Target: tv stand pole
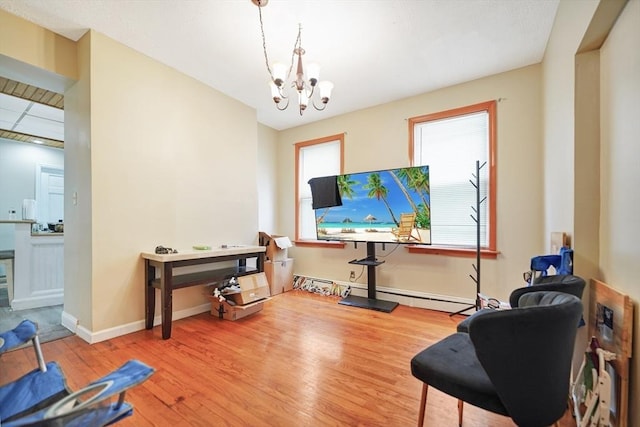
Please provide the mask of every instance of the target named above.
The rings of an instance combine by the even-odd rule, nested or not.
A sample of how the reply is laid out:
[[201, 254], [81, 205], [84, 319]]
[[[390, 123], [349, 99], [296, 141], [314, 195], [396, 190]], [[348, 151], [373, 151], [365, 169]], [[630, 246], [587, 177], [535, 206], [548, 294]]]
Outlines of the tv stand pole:
[[350, 295], [340, 300], [339, 304], [352, 306], [386, 312], [390, 312], [398, 306], [397, 302], [386, 301], [380, 300], [376, 298], [376, 273], [375, 268], [385, 262], [376, 260], [375, 251], [375, 242], [367, 242], [367, 257], [362, 259], [349, 261], [349, 264], [363, 265], [367, 265], [367, 288], [368, 294], [367, 298], [358, 296]]

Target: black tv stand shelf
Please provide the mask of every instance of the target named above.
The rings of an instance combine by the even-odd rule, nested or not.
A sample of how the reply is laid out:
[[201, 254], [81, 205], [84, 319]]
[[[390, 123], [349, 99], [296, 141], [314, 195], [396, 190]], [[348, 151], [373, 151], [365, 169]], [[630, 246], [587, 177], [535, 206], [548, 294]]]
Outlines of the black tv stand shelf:
[[384, 263], [384, 261], [378, 261], [377, 259], [373, 258], [365, 257], [367, 258], [359, 259], [355, 259], [351, 261], [349, 261], [349, 264], [363, 265], [372, 266], [377, 266]]
[[367, 265], [367, 276], [368, 298], [350, 295], [340, 300], [339, 304], [363, 308], [385, 312], [390, 312], [397, 307], [398, 303], [389, 301], [380, 300], [376, 298], [376, 275], [375, 268], [385, 261], [378, 261], [375, 255], [375, 243], [371, 242], [367, 242], [367, 258], [351, 260], [348, 264]]

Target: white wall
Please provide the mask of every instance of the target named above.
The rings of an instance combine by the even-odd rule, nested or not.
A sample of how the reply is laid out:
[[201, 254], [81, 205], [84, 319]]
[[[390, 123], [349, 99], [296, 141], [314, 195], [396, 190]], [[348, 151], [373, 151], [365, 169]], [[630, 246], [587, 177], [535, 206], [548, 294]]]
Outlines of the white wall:
[[[22, 205], [23, 199], [35, 199], [36, 173], [37, 164], [64, 168], [64, 151], [60, 149], [19, 142], [0, 138], [0, 218], [8, 220], [8, 211], [12, 209], [16, 210], [17, 218], [22, 220]], [[14, 244], [13, 225], [5, 224], [0, 226], [0, 250], [7, 249], [13, 249]]]
[[640, 0], [630, 0], [601, 49], [600, 111], [601, 119], [600, 135], [601, 139], [601, 152], [600, 167], [601, 171], [600, 238], [600, 267], [603, 281], [631, 297], [634, 302], [633, 345], [631, 364], [630, 418], [629, 426], [640, 426], [640, 407], [638, 403], [640, 396], [640, 316], [638, 304], [640, 300], [640, 213], [640, 192], [635, 188], [640, 181], [640, 119]]

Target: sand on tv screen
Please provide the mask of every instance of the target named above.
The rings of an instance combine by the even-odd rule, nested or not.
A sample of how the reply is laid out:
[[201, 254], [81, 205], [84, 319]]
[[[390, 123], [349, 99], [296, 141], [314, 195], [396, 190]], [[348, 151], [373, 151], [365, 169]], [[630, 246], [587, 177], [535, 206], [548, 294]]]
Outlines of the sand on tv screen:
[[337, 175], [336, 180], [343, 205], [315, 209], [317, 239], [321, 240], [414, 244], [430, 244], [430, 219], [429, 170], [428, 166], [420, 166], [349, 174]]

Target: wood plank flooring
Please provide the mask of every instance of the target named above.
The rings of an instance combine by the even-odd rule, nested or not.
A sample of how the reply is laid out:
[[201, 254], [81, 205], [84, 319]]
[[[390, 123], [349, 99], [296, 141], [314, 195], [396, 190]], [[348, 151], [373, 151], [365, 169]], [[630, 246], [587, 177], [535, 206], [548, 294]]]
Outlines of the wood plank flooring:
[[[446, 313], [400, 306], [390, 314], [339, 305], [335, 297], [326, 297], [299, 291], [293, 291], [271, 298], [260, 313], [234, 322], [219, 319], [206, 313], [173, 322], [172, 339], [162, 340], [159, 326], [150, 331], [141, 331], [92, 345], [74, 336], [43, 344], [44, 359], [58, 361], [66, 374], [69, 387], [75, 390], [100, 377], [132, 358], [138, 359], [154, 367], [157, 371], [149, 380], [127, 393], [127, 400], [134, 405], [134, 415], [117, 425], [126, 426], [415, 426], [417, 422], [421, 383], [410, 374], [409, 361], [417, 352], [454, 331], [462, 316], [451, 317]], [[457, 426], [457, 400], [430, 388], [425, 426]], [[36, 366], [33, 350], [25, 349], [4, 354], [0, 360], [0, 385], [13, 380]], [[465, 404], [463, 426], [514, 426], [510, 419]], [[573, 419], [568, 413], [559, 424], [563, 427], [575, 426]]]

